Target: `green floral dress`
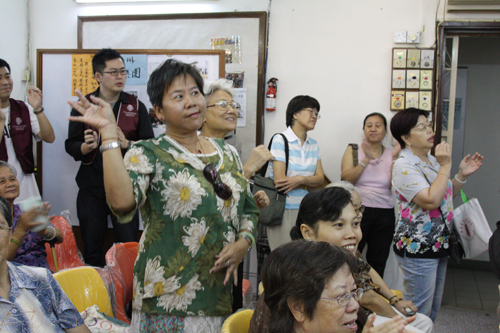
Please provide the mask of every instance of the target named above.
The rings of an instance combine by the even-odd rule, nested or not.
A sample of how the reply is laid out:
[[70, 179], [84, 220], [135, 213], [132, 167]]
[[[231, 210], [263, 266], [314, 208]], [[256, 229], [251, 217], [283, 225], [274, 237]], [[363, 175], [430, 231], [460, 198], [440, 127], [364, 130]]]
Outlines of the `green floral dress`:
[[[211, 269], [224, 245], [235, 242], [239, 230], [247, 229], [255, 235], [259, 211], [253, 198], [247, 180], [243, 177], [242, 164], [236, 150], [222, 140], [208, 139], [215, 148], [215, 152], [206, 156], [193, 154], [167, 135], [162, 135], [157, 138], [135, 143], [123, 158], [133, 184], [136, 204], [140, 209], [144, 225], [144, 231], [140, 240], [139, 252], [134, 269], [134, 292], [133, 309], [146, 314], [165, 314], [169, 317], [208, 316], [224, 317], [231, 314], [232, 296], [232, 282], [224, 286], [225, 269], [210, 275]], [[203, 177], [203, 170], [207, 163], [213, 163], [217, 168], [220, 180], [232, 189], [232, 198], [224, 200], [215, 195], [213, 185]], [[119, 217], [120, 222], [130, 221], [135, 210]]]

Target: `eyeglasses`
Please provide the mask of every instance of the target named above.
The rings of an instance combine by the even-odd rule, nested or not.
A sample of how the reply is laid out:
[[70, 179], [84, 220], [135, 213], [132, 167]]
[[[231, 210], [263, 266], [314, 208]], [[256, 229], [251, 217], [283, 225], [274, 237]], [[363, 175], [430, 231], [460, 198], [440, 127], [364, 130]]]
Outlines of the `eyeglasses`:
[[203, 172], [205, 179], [213, 185], [215, 192], [217, 196], [224, 200], [229, 200], [232, 196], [232, 191], [230, 187], [222, 182], [217, 180], [218, 174], [216, 168], [214, 164], [210, 163], [204, 168]]
[[356, 214], [359, 215], [363, 213], [364, 213], [365, 209], [365, 205], [360, 205], [360, 206], [355, 208]]
[[428, 123], [422, 123], [418, 124], [414, 127], [415, 131], [422, 132], [426, 131], [427, 129], [428, 128], [433, 129], [433, 124], [430, 122], [426, 122]]
[[206, 106], [208, 107], [219, 106], [219, 107], [222, 111], [226, 111], [228, 108], [228, 106], [232, 106], [231, 107], [239, 112], [241, 109], [241, 105], [238, 103], [234, 101], [229, 102], [225, 100], [221, 100], [211, 105]]
[[117, 74], [123, 75], [121, 76], [126, 76], [127, 74], [127, 73], [126, 69], [120, 69], [122, 70], [117, 71], [119, 70], [107, 71], [108, 72], [103, 71], [102, 73], [106, 73], [110, 74], [110, 75], [115, 77], [119, 75]]
[[316, 116], [318, 120], [319, 119], [322, 117], [319, 115], [319, 111], [311, 109], [302, 109], [302, 111], [308, 111], [311, 115], [312, 116]]
[[331, 300], [336, 300], [338, 304], [342, 307], [347, 306], [352, 298], [359, 302], [359, 301], [362, 297], [363, 293], [363, 288], [359, 288], [354, 291], [344, 293], [339, 296], [335, 298], [332, 298], [320, 297], [320, 299]]

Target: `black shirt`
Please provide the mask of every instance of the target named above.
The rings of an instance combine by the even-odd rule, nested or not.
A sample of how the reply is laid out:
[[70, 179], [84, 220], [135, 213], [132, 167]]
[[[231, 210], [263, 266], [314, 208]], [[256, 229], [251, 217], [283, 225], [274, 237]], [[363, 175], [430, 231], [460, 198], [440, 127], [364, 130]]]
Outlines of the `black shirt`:
[[[103, 176], [103, 164], [102, 155], [99, 151], [99, 146], [87, 155], [83, 155], [81, 151], [81, 145], [85, 142], [84, 137], [85, 125], [80, 122], [70, 122], [68, 129], [68, 137], [65, 142], [65, 146], [66, 152], [70, 155], [77, 161], [83, 161], [75, 178], [80, 191], [93, 196], [104, 198], [105, 194]], [[146, 140], [154, 137], [154, 134], [147, 110], [144, 104], [139, 101], [139, 122], [136, 131], [136, 136], [138, 140]], [[116, 119], [121, 103], [128, 104], [135, 101], [129, 100], [129, 95], [123, 92], [121, 92], [118, 100], [113, 107], [113, 111]], [[72, 108], [70, 116], [82, 116], [79, 112]], [[92, 94], [99, 97], [99, 88]], [[93, 159], [91, 157], [95, 155]]]

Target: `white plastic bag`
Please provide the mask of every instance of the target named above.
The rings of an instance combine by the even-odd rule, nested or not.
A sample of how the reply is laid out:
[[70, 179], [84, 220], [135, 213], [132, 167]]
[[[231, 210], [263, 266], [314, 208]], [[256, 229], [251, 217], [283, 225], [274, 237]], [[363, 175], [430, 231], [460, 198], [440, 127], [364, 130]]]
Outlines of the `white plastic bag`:
[[473, 258], [487, 251], [488, 251], [488, 243], [492, 233], [492, 231], [481, 207], [477, 199], [475, 198], [468, 200], [466, 196], [461, 192], [464, 203], [454, 210], [454, 217], [453, 222], [462, 242], [466, 258]]

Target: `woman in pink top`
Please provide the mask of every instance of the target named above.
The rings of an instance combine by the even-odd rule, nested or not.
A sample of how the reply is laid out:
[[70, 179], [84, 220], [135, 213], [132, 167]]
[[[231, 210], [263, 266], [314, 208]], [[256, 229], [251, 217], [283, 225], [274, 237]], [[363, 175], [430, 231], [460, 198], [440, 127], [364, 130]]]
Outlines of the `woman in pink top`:
[[353, 148], [348, 146], [342, 160], [341, 171], [341, 178], [356, 185], [361, 195], [362, 203], [361, 209], [365, 209], [361, 225], [363, 237], [358, 247], [363, 252], [364, 245], [368, 245], [366, 258], [369, 264], [383, 277], [386, 263], [389, 253], [395, 226], [394, 202], [391, 192], [391, 169], [393, 161], [393, 157], [397, 155], [399, 148], [393, 149], [384, 146], [382, 142], [387, 133], [387, 120], [381, 113], [372, 113], [365, 117], [363, 127], [365, 139], [358, 151], [358, 164], [354, 166]]

